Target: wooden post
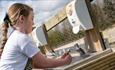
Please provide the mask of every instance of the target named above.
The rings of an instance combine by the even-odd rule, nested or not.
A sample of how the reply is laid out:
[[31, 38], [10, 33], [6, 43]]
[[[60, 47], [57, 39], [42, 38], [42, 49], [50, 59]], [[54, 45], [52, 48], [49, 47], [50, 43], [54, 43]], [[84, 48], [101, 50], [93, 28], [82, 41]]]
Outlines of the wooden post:
[[44, 23], [42, 27], [46, 38], [46, 40], [48, 44], [43, 46], [45, 47], [43, 49], [45, 50], [43, 50], [46, 54], [46, 52], [51, 50], [53, 52], [54, 51], [50, 44], [49, 39], [48, 41], [48, 36], [45, 24]]
[[101, 37], [99, 31], [98, 26], [96, 22], [95, 17], [91, 8], [91, 4], [90, 0], [85, 0], [86, 2], [87, 7], [92, 21], [94, 28], [89, 30], [84, 31], [86, 32], [86, 37], [88, 45], [89, 43], [90, 51], [101, 51], [105, 49], [104, 45], [103, 45]]

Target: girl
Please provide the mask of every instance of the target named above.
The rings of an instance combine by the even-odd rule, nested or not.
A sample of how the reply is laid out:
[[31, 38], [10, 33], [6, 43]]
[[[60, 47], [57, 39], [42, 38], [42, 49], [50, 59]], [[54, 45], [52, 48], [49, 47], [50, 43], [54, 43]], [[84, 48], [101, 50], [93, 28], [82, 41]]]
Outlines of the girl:
[[[3, 29], [2, 27], [3, 33], [2, 45], [3, 53], [1, 49], [0, 53], [1, 51], [2, 53], [0, 61], [0, 70], [24, 70], [26, 65], [29, 58], [31, 58], [33, 63], [34, 67], [39, 68], [50, 68], [60, 66], [67, 64], [71, 64], [70, 63], [72, 60], [72, 58], [70, 54], [66, 54], [61, 57], [62, 58], [57, 59], [53, 59], [44, 57], [44, 56], [29, 37], [28, 34], [32, 32], [33, 18], [34, 18], [33, 9], [26, 5], [24, 4], [16, 3], [14, 4], [10, 7], [6, 16], [4, 20]], [[14, 30], [13, 32], [8, 39], [7, 41], [7, 30], [9, 26], [7, 25], [10, 25]]]

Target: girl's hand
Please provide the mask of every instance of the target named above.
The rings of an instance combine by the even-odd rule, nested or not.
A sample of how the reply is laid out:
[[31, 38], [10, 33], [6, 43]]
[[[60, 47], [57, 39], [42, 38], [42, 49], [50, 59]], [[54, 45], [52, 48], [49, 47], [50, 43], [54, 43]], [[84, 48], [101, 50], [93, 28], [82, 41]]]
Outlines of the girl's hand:
[[61, 56], [62, 59], [66, 57], [69, 53], [71, 51], [69, 51], [65, 53]]
[[72, 57], [69, 53], [70, 51], [67, 52], [63, 54], [65, 55], [62, 55], [61, 59], [65, 59], [64, 60], [66, 64], [70, 64], [72, 60]]
[[66, 64], [70, 64], [72, 61], [72, 56], [69, 54], [65, 56], [67, 57], [64, 58]]

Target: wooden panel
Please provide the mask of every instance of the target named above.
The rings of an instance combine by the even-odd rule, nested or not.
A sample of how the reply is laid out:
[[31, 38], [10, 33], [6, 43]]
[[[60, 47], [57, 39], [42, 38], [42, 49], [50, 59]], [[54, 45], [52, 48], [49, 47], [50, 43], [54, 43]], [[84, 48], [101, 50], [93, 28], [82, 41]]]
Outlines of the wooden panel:
[[98, 69], [99, 70], [103, 68], [104, 69], [109, 67], [109, 64], [113, 62], [114, 60], [115, 62], [115, 55], [114, 57], [115, 53], [111, 53], [111, 54], [105, 56], [98, 59], [97, 57], [97, 60], [91, 61], [92, 62], [83, 67], [83, 70], [86, 69], [84, 70], [89, 70], [94, 69], [92, 70]]
[[63, 8], [63, 9], [59, 11], [56, 15], [49, 20], [47, 21], [49, 22], [45, 23], [46, 29], [48, 31], [54, 27], [61, 22], [67, 18], [66, 11], [65, 13], [65, 8]]
[[86, 35], [87, 41], [91, 49], [91, 51], [101, 51], [105, 49], [105, 48], [102, 41], [101, 35], [100, 35], [98, 26], [96, 22], [95, 16], [91, 7], [91, 5], [90, 0], [85, 0], [86, 2], [87, 8], [88, 6], [89, 13], [91, 17], [93, 24], [94, 28], [90, 30], [88, 30], [86, 31]]
[[70, 67], [69, 69], [64, 69], [67, 70], [109, 70], [113, 69], [114, 70], [115, 68], [115, 52], [111, 52], [113, 53], [106, 54], [106, 55], [93, 60], [83, 64], [80, 66], [72, 67], [74, 68]]
[[[108, 49], [104, 51], [93, 55], [78, 62], [77, 60], [75, 63], [68, 66], [63, 69], [67, 70], [78, 69], [84, 68], [83, 67], [88, 65], [89, 64], [102, 57], [112, 52], [111, 49]], [[87, 65], [87, 63], [88, 63], [88, 64]]]

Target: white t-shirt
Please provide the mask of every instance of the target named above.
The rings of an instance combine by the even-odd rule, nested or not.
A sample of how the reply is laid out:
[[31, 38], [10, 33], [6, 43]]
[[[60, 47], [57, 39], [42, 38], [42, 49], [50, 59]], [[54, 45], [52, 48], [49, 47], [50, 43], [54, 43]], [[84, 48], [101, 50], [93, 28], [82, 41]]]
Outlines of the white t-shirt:
[[28, 58], [32, 58], [36, 53], [40, 51], [32, 40], [29, 36], [20, 32], [16, 30], [11, 34], [11, 35], [7, 41], [7, 42], [4, 48], [0, 61], [0, 70], [24, 70], [25, 67], [28, 60]]

